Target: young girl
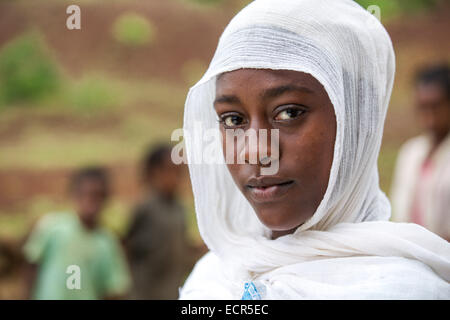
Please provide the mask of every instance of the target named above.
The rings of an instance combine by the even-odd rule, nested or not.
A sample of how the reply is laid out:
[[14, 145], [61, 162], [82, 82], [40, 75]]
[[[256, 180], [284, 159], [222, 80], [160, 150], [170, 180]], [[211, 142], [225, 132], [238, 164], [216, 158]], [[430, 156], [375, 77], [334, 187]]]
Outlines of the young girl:
[[[230, 22], [220, 39], [217, 50], [205, 75], [190, 91], [186, 102], [184, 129], [191, 132], [199, 122], [204, 128], [219, 128], [223, 135], [222, 149], [226, 155], [231, 147], [238, 155], [242, 150], [225, 142], [226, 131], [233, 130], [278, 132], [279, 140], [277, 153], [269, 147], [264, 158], [260, 150], [248, 144], [244, 149], [244, 162], [220, 164], [194, 162], [206, 151], [192, 136], [185, 136], [186, 146], [200, 232], [210, 251], [197, 264], [180, 292], [180, 299], [437, 299], [450, 299], [450, 243], [417, 225], [387, 222], [390, 216], [390, 204], [379, 187], [377, 164], [384, 122], [394, 78], [395, 60], [390, 38], [377, 19], [351, 0], [256, 0], [246, 7]], [[261, 174], [261, 168], [277, 163], [278, 172], [268, 175]], [[257, 153], [257, 163], [249, 161]]]

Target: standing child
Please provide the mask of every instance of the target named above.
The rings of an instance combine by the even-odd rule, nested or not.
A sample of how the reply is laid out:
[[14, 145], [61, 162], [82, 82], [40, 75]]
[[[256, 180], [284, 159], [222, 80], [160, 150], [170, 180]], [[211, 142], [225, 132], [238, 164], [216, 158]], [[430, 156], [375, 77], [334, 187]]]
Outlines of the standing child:
[[178, 295], [178, 290], [185, 272], [187, 263], [186, 254], [187, 247], [186, 242], [184, 209], [177, 199], [177, 192], [181, 182], [182, 174], [181, 167], [174, 164], [171, 160], [171, 147], [167, 145], [161, 145], [149, 150], [143, 160], [143, 169], [142, 176], [147, 192], [146, 198], [134, 209], [133, 216], [129, 231], [125, 240], [134, 284], [131, 296], [136, 299], [176, 299]]
[[446, 64], [425, 68], [419, 72], [416, 79], [415, 94], [415, 111], [423, 131], [420, 135], [409, 140], [401, 147], [398, 157], [392, 188], [392, 202], [395, 221], [404, 222], [411, 222], [419, 224], [449, 241], [450, 237], [450, 217], [449, 213], [450, 201], [450, 66]]
[[69, 212], [46, 215], [38, 224], [31, 234], [24, 248], [24, 254], [30, 264], [31, 288], [31, 299], [93, 299], [118, 298], [126, 293], [129, 285], [129, 276], [123, 255], [115, 237], [98, 225], [98, 219], [109, 195], [109, 184], [107, 172], [102, 168], [92, 167], [82, 169], [75, 173], [71, 180], [70, 189], [71, 195], [74, 201], [75, 213]]

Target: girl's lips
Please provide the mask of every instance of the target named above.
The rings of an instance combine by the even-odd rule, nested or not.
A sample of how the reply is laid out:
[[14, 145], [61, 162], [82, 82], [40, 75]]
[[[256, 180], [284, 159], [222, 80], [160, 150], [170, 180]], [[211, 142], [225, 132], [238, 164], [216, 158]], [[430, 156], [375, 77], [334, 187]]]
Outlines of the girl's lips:
[[261, 186], [255, 186], [247, 185], [248, 190], [249, 188], [251, 198], [256, 202], [263, 203], [272, 202], [277, 200], [286, 194], [289, 190], [295, 183], [292, 181], [288, 181], [278, 184], [269, 185]]

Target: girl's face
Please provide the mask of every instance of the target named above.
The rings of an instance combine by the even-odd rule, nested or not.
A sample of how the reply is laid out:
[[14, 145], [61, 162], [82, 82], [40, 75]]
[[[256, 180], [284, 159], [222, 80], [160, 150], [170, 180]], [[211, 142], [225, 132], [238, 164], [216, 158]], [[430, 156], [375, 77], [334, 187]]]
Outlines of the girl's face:
[[[223, 150], [225, 154], [232, 148], [235, 155], [245, 151], [245, 163], [235, 161], [227, 166], [236, 184], [255, 210], [260, 221], [273, 231], [274, 238], [291, 233], [313, 215], [320, 203], [326, 191], [333, 157], [336, 128], [335, 113], [331, 102], [323, 86], [309, 74], [294, 71], [259, 69], [241, 69], [219, 75], [217, 81], [214, 107], [218, 115], [222, 132]], [[271, 130], [278, 129], [279, 137], [279, 150], [278, 161], [279, 171], [272, 175], [261, 175], [261, 167], [268, 166], [267, 162], [258, 162], [248, 161], [259, 151], [257, 146], [246, 145], [243, 150], [238, 150], [237, 143], [226, 146], [225, 129], [239, 129], [246, 130], [253, 129], [257, 132], [262, 129], [267, 130], [267, 139], [270, 143]], [[269, 143], [266, 155], [275, 154]]]

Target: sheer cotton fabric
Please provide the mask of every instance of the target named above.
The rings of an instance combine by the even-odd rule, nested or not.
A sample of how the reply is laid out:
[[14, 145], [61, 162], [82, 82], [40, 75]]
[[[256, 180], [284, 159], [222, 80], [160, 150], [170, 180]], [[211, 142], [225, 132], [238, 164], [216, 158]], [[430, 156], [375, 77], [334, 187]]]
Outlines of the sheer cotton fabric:
[[[211, 251], [198, 262], [180, 293], [181, 299], [241, 299], [245, 281], [260, 281], [266, 288], [266, 298], [450, 298], [450, 246], [446, 241], [416, 225], [390, 223], [390, 204], [379, 186], [377, 164], [385, 117], [393, 84], [395, 69], [395, 56], [389, 36], [377, 19], [351, 0], [255, 0], [234, 17], [222, 34], [217, 49], [208, 69], [200, 81], [190, 89], [185, 105], [184, 130], [192, 133], [199, 124], [203, 129], [218, 128], [217, 117], [213, 108], [216, 78], [220, 73], [245, 68], [292, 70], [311, 74], [323, 85], [334, 107], [337, 127], [334, 155], [327, 190], [315, 214], [292, 234], [270, 241], [270, 232], [257, 218], [255, 212], [234, 183], [225, 165], [203, 160], [207, 151], [201, 136], [185, 135], [185, 142], [200, 234]], [[220, 142], [216, 140], [212, 154], [222, 158]]]

